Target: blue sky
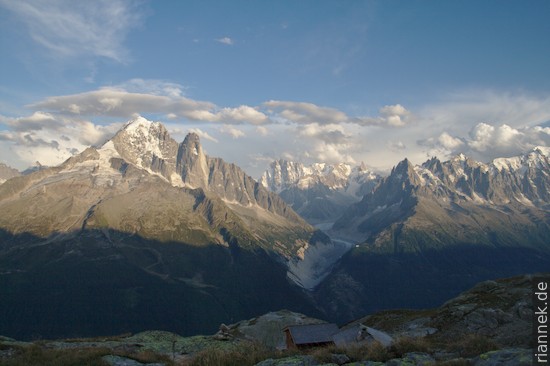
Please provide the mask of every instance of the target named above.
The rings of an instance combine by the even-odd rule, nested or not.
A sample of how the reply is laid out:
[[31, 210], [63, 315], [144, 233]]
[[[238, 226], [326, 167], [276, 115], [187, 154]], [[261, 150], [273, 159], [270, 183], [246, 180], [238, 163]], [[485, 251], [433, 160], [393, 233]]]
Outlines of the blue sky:
[[190, 1], [135, 1], [113, 0], [79, 1], [0, 0], [0, 161], [21, 169], [36, 161], [53, 166], [91, 144], [100, 144], [135, 114], [163, 122], [180, 142], [188, 131], [198, 132], [208, 153], [236, 163], [256, 178], [272, 159], [285, 158], [310, 163], [319, 161], [361, 163], [386, 170], [406, 157], [419, 164], [434, 154], [444, 159], [461, 151], [484, 162], [495, 157], [515, 155], [538, 145], [550, 145], [550, 1]]

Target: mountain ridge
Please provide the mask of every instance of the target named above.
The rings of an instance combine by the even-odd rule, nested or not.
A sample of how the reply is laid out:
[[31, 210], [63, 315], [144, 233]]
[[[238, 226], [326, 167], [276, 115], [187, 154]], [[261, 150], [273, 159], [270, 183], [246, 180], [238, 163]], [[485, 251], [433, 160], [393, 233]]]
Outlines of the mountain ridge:
[[395, 166], [390, 175], [382, 179], [376, 189], [351, 206], [333, 226], [329, 234], [347, 239], [356, 243], [315, 291], [316, 297], [324, 309], [338, 313], [338, 319], [345, 319], [361, 313], [397, 306], [414, 308], [430, 306], [426, 301], [442, 301], [444, 296], [451, 297], [480, 280], [517, 275], [532, 271], [545, 272], [550, 264], [550, 218], [546, 190], [550, 183], [550, 164], [540, 148], [519, 157], [498, 160], [494, 163], [483, 164], [459, 155], [445, 162], [432, 158], [422, 165], [414, 165], [406, 159]]
[[292, 208], [309, 222], [315, 224], [330, 222], [335, 220], [343, 211], [345, 207], [360, 200], [363, 195], [371, 191], [379, 181], [380, 176], [368, 168], [364, 163], [354, 167], [345, 163], [335, 164], [317, 163], [307, 166], [300, 163], [280, 159], [272, 162], [260, 179], [261, 184], [273, 192], [277, 192]]
[[11, 167], [3, 163], [0, 163], [0, 184], [4, 183], [7, 180], [14, 177], [21, 175], [21, 174], [18, 170]]

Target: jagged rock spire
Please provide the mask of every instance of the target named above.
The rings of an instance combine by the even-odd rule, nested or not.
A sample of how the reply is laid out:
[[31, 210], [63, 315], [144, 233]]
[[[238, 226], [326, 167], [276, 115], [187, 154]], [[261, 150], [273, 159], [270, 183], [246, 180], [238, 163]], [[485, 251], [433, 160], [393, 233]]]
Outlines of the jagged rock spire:
[[195, 188], [199, 187], [204, 188], [208, 188], [208, 180], [209, 172], [207, 159], [204, 153], [201, 145], [199, 136], [195, 133], [189, 133], [185, 138], [183, 142], [179, 145], [176, 162], [176, 170], [180, 175], [185, 185]]

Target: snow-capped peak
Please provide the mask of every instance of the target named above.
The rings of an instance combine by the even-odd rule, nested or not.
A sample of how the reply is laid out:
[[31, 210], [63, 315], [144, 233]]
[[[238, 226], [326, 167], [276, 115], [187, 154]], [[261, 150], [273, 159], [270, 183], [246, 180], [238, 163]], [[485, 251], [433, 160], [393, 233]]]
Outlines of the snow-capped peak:
[[128, 132], [135, 131], [139, 129], [146, 129], [148, 130], [152, 125], [156, 125], [161, 124], [158, 122], [154, 122], [150, 121], [143, 117], [139, 115], [138, 115], [127, 121], [123, 127], [123, 130], [125, 130]]
[[542, 154], [549, 158], [550, 158], [550, 147], [544, 146], [537, 146], [531, 151], [540, 153]]
[[466, 161], [467, 157], [462, 153], [460, 153], [456, 155], [452, 160], [459, 161]]
[[548, 161], [550, 157], [550, 147], [541, 146], [537, 146], [528, 153], [523, 155], [506, 158], [497, 158], [492, 161], [490, 165], [499, 172], [503, 170], [513, 171], [517, 171], [522, 175], [528, 168], [533, 167], [539, 168], [545, 165], [548, 165]]
[[269, 189], [276, 192], [280, 192], [287, 188], [296, 187], [302, 190], [308, 189], [318, 185], [322, 185], [332, 190], [347, 190], [352, 185], [362, 184], [368, 180], [378, 179], [379, 177], [371, 171], [367, 169], [365, 165], [353, 167], [345, 163], [334, 164], [322, 163], [316, 163], [306, 166], [300, 163], [280, 159], [275, 161], [270, 164], [270, 168], [266, 170], [260, 179], [260, 183]]

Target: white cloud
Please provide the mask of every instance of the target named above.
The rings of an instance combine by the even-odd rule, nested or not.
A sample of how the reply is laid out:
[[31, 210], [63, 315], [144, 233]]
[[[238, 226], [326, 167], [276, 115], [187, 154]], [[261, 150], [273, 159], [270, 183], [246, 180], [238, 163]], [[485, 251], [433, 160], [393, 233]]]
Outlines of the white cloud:
[[218, 143], [219, 141], [206, 132], [200, 129], [196, 128], [192, 128], [188, 131], [191, 132], [195, 133], [202, 139], [208, 140], [213, 142]]
[[2, 118], [2, 123], [11, 128], [11, 131], [1, 131], [0, 140], [11, 143], [10, 151], [16, 154], [18, 160], [30, 165], [37, 161], [45, 165], [57, 165], [73, 155], [91, 145], [97, 145], [102, 143], [113, 135], [122, 126], [121, 122], [105, 126], [97, 125], [89, 121], [56, 116], [42, 112], [35, 112], [31, 116], [16, 118]]
[[478, 123], [487, 122], [498, 124], [505, 124], [512, 127], [532, 126], [541, 124], [550, 121], [550, 95], [533, 95], [522, 92], [511, 93], [482, 90], [469, 90], [458, 93], [450, 94], [436, 104], [430, 104], [421, 109], [418, 113], [423, 119], [440, 125], [470, 128]]
[[242, 123], [247, 122], [256, 125], [262, 124], [268, 122], [268, 117], [263, 113], [254, 108], [244, 105], [242, 105], [236, 108], [223, 108], [216, 113], [212, 119], [212, 121], [220, 121], [226, 123]]
[[406, 149], [407, 148], [405, 144], [401, 141], [388, 141], [387, 145], [390, 150], [395, 151], [402, 151]]
[[399, 104], [394, 105], [387, 105], [383, 107], [379, 110], [379, 117], [370, 117], [366, 116], [353, 118], [352, 121], [359, 124], [365, 126], [376, 125], [390, 127], [404, 127], [409, 122], [411, 114], [406, 108]]
[[273, 100], [263, 103], [263, 106], [268, 108], [268, 112], [276, 114], [289, 122], [292, 122], [300, 124], [309, 124], [313, 123], [324, 124], [345, 122], [348, 120], [348, 116], [343, 112], [336, 109], [325, 107], [321, 107], [311, 103], [284, 101], [278, 101]]
[[318, 162], [336, 163], [341, 162], [353, 163], [356, 160], [351, 156], [350, 151], [354, 149], [355, 143], [352, 139], [352, 135], [347, 132], [344, 125], [332, 123], [322, 125], [318, 123], [312, 123], [305, 125], [300, 125], [296, 126], [296, 135], [300, 137], [300, 142], [299, 146], [305, 150], [301, 154]]
[[112, 87], [106, 87], [91, 91], [78, 94], [50, 97], [37, 103], [30, 105], [31, 108], [69, 115], [90, 116], [105, 116], [129, 118], [136, 113], [141, 114], [156, 113], [166, 116], [169, 120], [186, 119], [194, 121], [215, 122], [230, 124], [239, 124], [246, 123], [258, 125], [270, 122], [269, 117], [256, 108], [244, 105], [233, 108], [228, 107], [220, 108], [213, 103], [204, 101], [198, 101], [182, 96], [184, 88], [178, 84], [155, 80], [132, 79], [128, 82]]
[[346, 133], [343, 125], [335, 124], [320, 125], [317, 123], [312, 123], [307, 125], [297, 127], [298, 134], [302, 136], [312, 137], [319, 140], [332, 144], [343, 144], [347, 142], [351, 136]]
[[268, 135], [269, 134], [269, 130], [264, 126], [257, 126], [255, 130], [260, 136], [264, 136], [264, 137]]
[[128, 92], [117, 88], [103, 88], [98, 90], [77, 94], [51, 97], [29, 106], [32, 108], [73, 115], [93, 116], [97, 115], [129, 118], [136, 113], [161, 113], [166, 114], [171, 113], [177, 116], [201, 121], [205, 115], [200, 114], [206, 112], [208, 117], [213, 113], [209, 111], [215, 108], [213, 103], [197, 101], [183, 97], [172, 97], [161, 95]]
[[215, 40], [218, 42], [227, 45], [233, 45], [234, 43], [234, 41], [229, 37], [223, 37]]
[[128, 52], [122, 45], [130, 29], [140, 25], [141, 16], [135, 2], [124, 0], [107, 0], [85, 1], [59, 0], [50, 1], [30, 0], [22, 1], [0, 0], [0, 5], [8, 9], [20, 19], [28, 28], [31, 38], [36, 42], [51, 51], [52, 55], [61, 56], [99, 56], [115, 60], [123, 63], [127, 61]]
[[52, 114], [43, 112], [37, 111], [30, 116], [10, 119], [11, 118], [6, 118], [4, 122], [7, 126], [10, 126], [12, 130], [18, 132], [22, 132], [30, 130], [40, 130], [43, 128], [48, 128], [56, 130], [63, 124], [56, 120]]
[[229, 135], [234, 139], [235, 139], [246, 136], [244, 132], [230, 125], [224, 125], [219, 128], [219, 132]]
[[522, 154], [532, 149], [537, 146], [550, 146], [550, 128], [537, 126], [533, 127], [525, 127], [517, 129], [505, 124], [499, 125], [491, 125], [487, 123], [479, 123], [470, 129], [466, 136], [459, 137], [453, 136], [444, 131], [438, 138], [429, 138], [418, 142], [420, 146], [428, 147], [427, 154], [437, 156], [443, 159], [447, 158], [458, 153], [463, 153], [477, 160], [486, 162], [498, 157], [508, 157]]
[[520, 154], [538, 145], [543, 145], [550, 146], [550, 128], [535, 127], [533, 128], [528, 127], [516, 129], [505, 124], [496, 127], [485, 123], [480, 123], [470, 131], [468, 143], [468, 147], [475, 152], [483, 154], [490, 158]]
[[350, 155], [345, 153], [338, 145], [330, 144], [323, 142], [319, 142], [313, 147], [312, 152], [317, 161], [325, 162], [330, 163], [339, 163], [344, 162], [353, 164], [357, 161]]
[[464, 144], [464, 143], [461, 139], [453, 137], [446, 132], [443, 132], [438, 138], [438, 142], [441, 146], [450, 151], [455, 151], [461, 148]]

